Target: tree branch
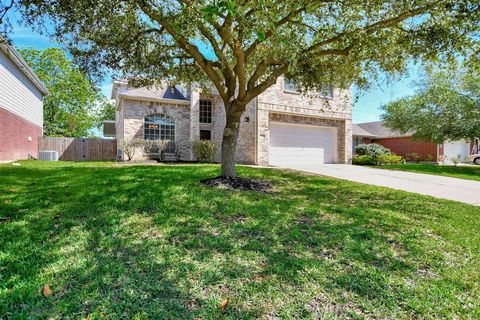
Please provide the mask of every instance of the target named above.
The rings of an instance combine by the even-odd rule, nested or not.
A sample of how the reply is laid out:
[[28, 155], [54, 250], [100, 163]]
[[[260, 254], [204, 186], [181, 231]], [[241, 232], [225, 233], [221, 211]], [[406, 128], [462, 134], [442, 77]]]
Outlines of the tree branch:
[[344, 32], [339, 34], [334, 37], [328, 39], [314, 44], [307, 48], [303, 53], [307, 53], [315, 50], [323, 46], [336, 42], [340, 40], [348, 35], [365, 33], [366, 34], [370, 34], [378, 30], [394, 26], [403, 21], [407, 19], [418, 15], [424, 13], [435, 6], [442, 1], [436, 1], [431, 4], [407, 11], [395, 17], [389, 19], [383, 20], [377, 22], [360, 29], [355, 30], [350, 32]]
[[213, 83], [218, 91], [225, 104], [229, 101], [229, 96], [225, 93], [225, 88], [222, 84], [222, 80], [220, 76], [214, 68], [214, 63], [208, 59], [199, 51], [198, 47], [192, 44], [184, 37], [177, 32], [173, 26], [169, 23], [167, 19], [159, 14], [148, 5], [145, 0], [136, 0], [137, 4], [140, 8], [149, 18], [158, 23], [168, 32], [179, 46], [179, 47], [188, 52], [200, 67], [207, 75]]
[[[303, 6], [298, 9], [294, 11], [291, 12], [281, 19], [279, 20], [275, 23], [275, 28], [277, 28], [283, 25], [289, 21], [290, 19], [299, 14], [305, 10], [305, 6]], [[247, 60], [249, 56], [254, 52], [258, 45], [262, 42], [261, 40], [257, 38], [250, 46], [250, 47], [246, 49], [245, 53], [245, 57]], [[265, 33], [265, 37], [264, 41], [273, 35], [275, 30], [271, 29], [266, 32]]]

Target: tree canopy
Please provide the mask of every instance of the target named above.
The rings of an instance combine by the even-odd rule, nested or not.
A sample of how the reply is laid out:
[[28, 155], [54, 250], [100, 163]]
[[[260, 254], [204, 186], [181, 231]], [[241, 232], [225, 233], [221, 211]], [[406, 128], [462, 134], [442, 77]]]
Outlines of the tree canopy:
[[89, 135], [91, 129], [97, 125], [98, 117], [96, 113], [97, 105], [103, 98], [99, 92], [94, 82], [85, 75], [67, 56], [64, 51], [58, 48], [51, 48], [43, 50], [29, 49], [19, 49], [23, 57], [32, 68], [48, 89], [50, 94], [44, 98], [44, 135], [51, 136], [84, 137]]
[[255, 1], [241, 0], [132, 0], [128, 1], [108, 0], [45, 0], [35, 1], [21, 0], [23, 16], [29, 24], [41, 26], [43, 18], [47, 17], [53, 22], [55, 29], [54, 35], [66, 45], [72, 53], [89, 72], [100, 74], [103, 66], [118, 71], [133, 83], [150, 84], [162, 81], [211, 83], [214, 87], [225, 105], [226, 123], [222, 145], [222, 175], [235, 176], [234, 157], [240, 119], [246, 104], [276, 82], [279, 76], [286, 75], [304, 90], [321, 90], [327, 83], [347, 88], [353, 82], [360, 86], [365, 86], [372, 82], [379, 71], [392, 73], [404, 71], [409, 58], [422, 59], [448, 58], [456, 53], [468, 54], [478, 39], [480, 2], [476, 0], [362, 0], [336, 1], [300, 0], [296, 1], [262, 0]]
[[447, 140], [471, 139], [480, 136], [480, 76], [473, 64], [468, 68], [427, 68], [425, 77], [418, 85], [419, 87], [415, 95], [397, 100], [382, 107], [386, 114], [382, 117], [387, 127], [402, 132], [415, 132], [414, 137], [421, 139], [440, 143]]

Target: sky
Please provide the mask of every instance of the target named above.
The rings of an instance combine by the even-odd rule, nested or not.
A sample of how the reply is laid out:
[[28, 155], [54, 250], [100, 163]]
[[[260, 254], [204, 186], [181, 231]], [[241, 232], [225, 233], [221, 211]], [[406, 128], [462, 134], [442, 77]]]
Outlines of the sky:
[[[413, 82], [419, 79], [419, 70], [411, 65], [408, 74], [400, 77], [394, 80], [382, 80], [367, 91], [359, 90], [353, 87], [353, 93], [357, 98], [353, 106], [353, 123], [367, 122], [380, 120], [381, 111], [380, 107], [388, 102], [414, 93], [414, 89]], [[30, 28], [22, 27], [13, 21], [13, 29], [10, 35], [14, 46], [18, 48], [25, 48], [29, 47], [37, 49], [45, 49], [51, 47], [61, 47], [47, 37], [31, 30]], [[111, 88], [112, 80], [110, 76], [106, 76], [102, 83], [100, 84], [102, 93], [109, 99], [111, 95]]]

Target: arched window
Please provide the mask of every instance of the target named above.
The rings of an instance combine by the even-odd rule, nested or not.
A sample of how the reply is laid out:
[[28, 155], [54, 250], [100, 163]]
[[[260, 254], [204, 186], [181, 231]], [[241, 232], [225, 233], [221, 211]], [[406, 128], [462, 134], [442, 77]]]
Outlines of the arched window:
[[144, 120], [144, 140], [166, 140], [175, 141], [175, 123], [173, 119], [169, 117], [162, 114], [154, 114], [147, 116]]

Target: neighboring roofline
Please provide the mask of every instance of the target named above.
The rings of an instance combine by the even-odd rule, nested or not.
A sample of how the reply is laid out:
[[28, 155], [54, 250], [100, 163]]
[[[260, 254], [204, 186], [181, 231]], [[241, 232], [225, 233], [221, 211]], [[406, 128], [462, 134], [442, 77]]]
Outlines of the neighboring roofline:
[[379, 139], [400, 138], [407, 138], [411, 137], [415, 134], [413, 133], [407, 133], [403, 134], [396, 132], [392, 135], [376, 135], [371, 133], [366, 129], [361, 126], [376, 123], [381, 123], [383, 128], [383, 121], [381, 120], [376, 120], [378, 121], [374, 121], [352, 124], [358, 127], [364, 131], [370, 134], [371, 135], [357, 135], [352, 132], [352, 136], [361, 137], [366, 137], [374, 139]]
[[22, 72], [33, 84], [42, 94], [44, 96], [48, 95], [49, 93], [48, 89], [44, 85], [42, 82], [28, 64], [23, 58], [18, 51], [15, 50], [15, 48], [8, 44], [6, 40], [0, 35], [0, 50], [4, 52]]
[[382, 139], [399, 138], [409, 138], [413, 136], [413, 134], [407, 134], [403, 135], [387, 136], [374, 136], [373, 140], [374, 139]]
[[386, 136], [368, 135], [364, 135], [352, 134], [352, 136], [359, 137], [363, 137], [375, 139], [381, 139], [398, 138], [408, 138], [413, 136], [413, 134], [400, 135], [390, 136]]
[[358, 137], [373, 138], [377, 138], [377, 136], [373, 135], [369, 134], [371, 135], [361, 134], [356, 134], [352, 133], [352, 136]]
[[123, 93], [119, 94], [119, 97], [125, 99], [137, 100], [144, 101], [153, 101], [164, 102], [173, 104], [190, 105], [190, 101], [188, 100], [167, 99], [163, 98], [148, 97], [142, 96], [131, 95], [126, 92], [127, 93]]

